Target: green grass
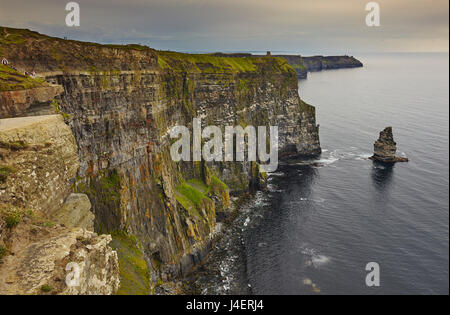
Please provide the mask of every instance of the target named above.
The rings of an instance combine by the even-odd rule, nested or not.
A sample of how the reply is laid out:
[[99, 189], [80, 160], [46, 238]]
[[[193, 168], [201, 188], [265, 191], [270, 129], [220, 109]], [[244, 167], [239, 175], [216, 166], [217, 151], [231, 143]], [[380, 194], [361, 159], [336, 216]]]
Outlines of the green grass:
[[0, 141], [0, 148], [3, 148], [8, 149], [13, 151], [17, 151], [25, 149], [26, 149], [30, 146], [24, 141], [18, 141], [6, 142]]
[[5, 220], [6, 224], [6, 225], [8, 228], [12, 228], [16, 226], [21, 222], [23, 215], [22, 213], [18, 211], [14, 211], [14, 212], [9, 213], [4, 220]]
[[215, 176], [211, 176], [211, 183], [208, 187], [202, 180], [196, 179], [192, 179], [186, 182], [181, 183], [176, 189], [175, 196], [177, 200], [188, 212], [190, 216], [200, 218], [201, 216], [200, 212], [204, 204], [204, 200], [211, 201], [209, 196], [213, 195], [217, 195], [227, 199], [229, 198], [224, 196], [224, 195], [228, 196], [228, 186], [217, 177]]
[[0, 64], [0, 91], [4, 91], [19, 90], [29, 89], [44, 86], [48, 85], [43, 78], [32, 78], [12, 69], [10, 67]]
[[0, 245], [0, 262], [2, 262], [2, 260], [7, 254], [7, 250], [4, 246]]
[[70, 120], [72, 116], [64, 112], [60, 109], [60, 105], [58, 101], [55, 99], [53, 99], [52, 104], [53, 107], [55, 111], [55, 113], [62, 115], [64, 120]]
[[148, 47], [143, 45], [135, 44], [103, 44], [73, 40], [65, 40], [61, 38], [55, 37], [50, 36], [36, 32], [26, 29], [10, 28], [4, 27], [0, 27], [0, 36], [1, 44], [7, 44], [5, 45], [16, 44], [24, 44], [29, 39], [36, 39], [47, 40], [55, 42], [69, 42], [78, 44], [85, 45], [100, 47], [106, 47], [115, 49], [130, 50], [139, 50], [141, 51], [151, 49]]
[[245, 79], [239, 78], [239, 90], [241, 91], [248, 92], [250, 89], [251, 84], [251, 80], [249, 79]]
[[136, 50], [142, 51], [147, 50], [150, 48], [147, 46], [136, 44], [106, 44], [105, 47], [117, 49], [121, 49]]
[[45, 222], [41, 225], [44, 227], [51, 228], [55, 226], [55, 223], [48, 221], [50, 222]]
[[47, 293], [52, 291], [53, 289], [50, 285], [46, 284], [41, 287], [41, 291]]
[[219, 72], [224, 73], [243, 72], [256, 71], [259, 59], [255, 58], [224, 57], [218, 57], [207, 54], [187, 54], [175, 52], [158, 51], [158, 61], [159, 65], [162, 69], [183, 70], [188, 70], [196, 72]]
[[300, 105], [302, 112], [308, 112], [313, 114], [314, 116], [315, 114], [315, 107], [311, 105], [307, 104], [307, 103], [300, 99]]
[[211, 200], [200, 190], [207, 189], [203, 183], [202, 187], [197, 187], [195, 183], [191, 184], [184, 182], [177, 187], [175, 193], [176, 200], [188, 211], [189, 216], [197, 218], [202, 219], [201, 211], [203, 204], [203, 200]]
[[300, 63], [295, 63], [290, 65], [296, 70], [301, 71], [307, 71], [307, 69], [304, 63], [302, 62]]
[[285, 59], [276, 57], [224, 57], [214, 56], [210, 54], [188, 54], [175, 52], [161, 51], [157, 51], [159, 68], [177, 71], [185, 71], [207, 73], [225, 73], [234, 74], [261, 71], [263, 67], [270, 66], [272, 71], [275, 73], [288, 72], [296, 72]]
[[228, 186], [222, 181], [217, 177], [216, 176], [212, 176], [211, 179], [211, 185], [214, 186], [215, 186], [220, 189], [225, 191], [228, 190]]
[[6, 182], [6, 180], [10, 174], [14, 173], [16, 170], [13, 168], [9, 166], [0, 165], [0, 182]]
[[22, 34], [18, 33], [7, 34], [2, 32], [0, 35], [0, 39], [1, 39], [3, 44], [9, 45], [12, 44], [21, 44], [25, 43], [26, 40]]
[[111, 197], [111, 200], [116, 200], [120, 199], [120, 187], [121, 189], [120, 175], [115, 171], [100, 177], [100, 188], [103, 194], [103, 195]]
[[204, 182], [204, 181], [197, 179], [192, 179], [188, 181], [187, 180], [188, 185], [189, 185], [195, 189], [199, 190], [199, 191], [205, 195], [207, 195], [209, 192], [210, 187], [207, 186]]
[[116, 250], [119, 258], [120, 280], [120, 287], [117, 293], [119, 295], [147, 295], [151, 293], [150, 284], [150, 275], [146, 261], [143, 257], [143, 253], [139, 248], [137, 240], [132, 236], [127, 235], [124, 231], [117, 231], [112, 233], [113, 242], [111, 242], [111, 247]]
[[204, 193], [192, 186], [187, 183], [181, 183], [177, 188], [177, 192], [187, 199], [190, 202], [196, 206], [200, 206], [204, 198], [207, 198]]

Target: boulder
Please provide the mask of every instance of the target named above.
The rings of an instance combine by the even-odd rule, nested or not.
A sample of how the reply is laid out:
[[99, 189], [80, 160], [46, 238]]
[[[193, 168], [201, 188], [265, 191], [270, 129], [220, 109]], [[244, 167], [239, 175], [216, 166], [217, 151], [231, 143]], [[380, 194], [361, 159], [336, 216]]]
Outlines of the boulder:
[[89, 231], [94, 231], [94, 225], [95, 215], [91, 211], [92, 206], [90, 201], [87, 195], [83, 194], [75, 193], [71, 193], [67, 198], [62, 207], [53, 215], [52, 220], [54, 222], [65, 226], [69, 228], [74, 228], [78, 227], [83, 228]]

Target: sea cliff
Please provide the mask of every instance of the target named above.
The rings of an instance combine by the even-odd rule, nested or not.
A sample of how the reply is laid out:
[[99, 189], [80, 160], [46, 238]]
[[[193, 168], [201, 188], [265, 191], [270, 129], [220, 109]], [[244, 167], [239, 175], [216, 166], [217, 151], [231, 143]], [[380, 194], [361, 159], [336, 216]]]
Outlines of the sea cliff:
[[[282, 158], [317, 155], [321, 152], [314, 107], [303, 102], [298, 95], [297, 74], [285, 59], [271, 56], [243, 57], [186, 54], [160, 51], [137, 45], [104, 45], [59, 39], [24, 30], [0, 27], [0, 56], [6, 59], [19, 71], [1, 75], [0, 106], [0, 122], [7, 118], [58, 114], [69, 128], [75, 142], [77, 163], [68, 163], [76, 170], [66, 174], [59, 204], [39, 210], [43, 217], [53, 218], [70, 194], [85, 194], [92, 205], [95, 232], [112, 236], [111, 246], [117, 254], [120, 272], [120, 289], [116, 290], [114, 280], [104, 292], [126, 294], [153, 294], [157, 287], [186, 274], [204, 257], [214, 238], [217, 214], [226, 214], [230, 204], [230, 196], [240, 196], [265, 187], [266, 175], [260, 172], [257, 162], [175, 162], [171, 159], [169, 130], [176, 125], [184, 125], [192, 129], [192, 118], [202, 118], [202, 126], [215, 125], [222, 128], [227, 125], [279, 126], [279, 148]], [[26, 71], [36, 71], [38, 78], [30, 82], [19, 73]], [[8, 203], [22, 209], [28, 205], [14, 199]]]
[[[296, 71], [298, 79], [307, 79], [307, 72], [322, 71], [322, 70], [335, 69], [363, 67], [362, 63], [354, 57], [345, 55], [337, 56], [317, 56], [285, 55], [273, 55], [269, 52], [267, 52], [267, 56], [285, 59], [289, 64]], [[230, 53], [226, 54], [222, 53], [215, 53], [214, 56], [227, 57], [241, 57], [239, 58], [262, 57], [259, 55], [253, 55], [249, 53]]]
[[352, 56], [342, 55], [344, 56], [314, 56], [306, 57], [308, 56], [288, 55], [278, 55], [278, 57], [281, 57], [287, 60], [292, 67], [296, 70], [298, 78], [301, 79], [307, 79], [307, 73], [310, 72], [326, 70], [335, 69], [350, 68], [363, 67], [363, 64], [358, 60]]

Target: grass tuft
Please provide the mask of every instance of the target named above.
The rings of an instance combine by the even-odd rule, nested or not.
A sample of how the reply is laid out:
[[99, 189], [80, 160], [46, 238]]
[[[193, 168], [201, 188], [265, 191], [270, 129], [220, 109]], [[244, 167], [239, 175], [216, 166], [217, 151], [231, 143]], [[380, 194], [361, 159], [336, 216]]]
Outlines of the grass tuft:
[[6, 180], [10, 174], [15, 172], [17, 171], [13, 168], [9, 166], [4, 166], [0, 165], [0, 182], [2, 183], [6, 182]]
[[119, 258], [120, 280], [120, 287], [117, 293], [119, 295], [147, 295], [151, 293], [150, 286], [150, 275], [147, 264], [140, 249], [137, 241], [134, 237], [129, 235], [122, 231], [117, 231], [112, 233], [111, 232], [113, 240], [111, 243], [112, 248], [116, 250]]
[[41, 291], [47, 293], [52, 291], [53, 289], [50, 285], [46, 284], [41, 287]]
[[18, 211], [14, 211], [14, 212], [9, 213], [4, 220], [5, 220], [7, 228], [11, 228], [15, 227], [21, 222], [23, 215], [22, 213]]

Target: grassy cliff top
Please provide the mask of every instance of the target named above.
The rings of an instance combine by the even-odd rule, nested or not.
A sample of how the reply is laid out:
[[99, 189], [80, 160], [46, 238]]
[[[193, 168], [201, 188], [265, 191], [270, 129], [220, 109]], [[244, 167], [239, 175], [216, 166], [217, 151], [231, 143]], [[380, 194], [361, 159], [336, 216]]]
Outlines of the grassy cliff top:
[[339, 65], [342, 64], [352, 65], [359, 66], [363, 66], [363, 65], [359, 60], [352, 56], [343, 55], [341, 56], [322, 56], [318, 55], [318, 56], [303, 57], [304, 62], [309, 63], [322, 63], [327, 64], [327, 63]]
[[232, 73], [255, 72], [265, 69], [274, 73], [282, 73], [286, 72], [291, 73], [295, 72], [285, 59], [264, 56], [258, 57], [227, 57], [210, 54], [188, 54], [175, 52], [161, 51], [157, 51], [159, 68], [165, 69], [194, 72], [211, 73]]
[[75, 40], [64, 39], [50, 36], [26, 29], [21, 29], [5, 27], [0, 26], [0, 38], [2, 46], [5, 45], [16, 45], [25, 44], [28, 42], [35, 40], [52, 42], [69, 43], [73, 45], [79, 45], [93, 47], [108, 48], [124, 50], [139, 50], [137, 51], [153, 50], [149, 47], [137, 44], [128, 44], [124, 45], [120, 44], [102, 44], [91, 42], [87, 42]]
[[19, 29], [3, 27], [0, 26], [0, 58], [7, 58], [13, 66], [23, 71], [29, 71], [33, 70], [37, 72], [64, 71], [99, 71], [152, 69], [157, 67], [157, 59], [155, 50], [145, 46], [137, 45], [121, 45], [109, 44], [105, 45], [96, 43], [62, 39], [45, 35], [25, 29]]
[[11, 64], [24, 71], [48, 72], [53, 71], [87, 71], [146, 70], [155, 69], [209, 73], [235, 73], [268, 71], [275, 74], [284, 73], [292, 73], [294, 69], [282, 58], [261, 56], [244, 58], [240, 57], [219, 56], [211, 54], [189, 54], [165, 51], [157, 51], [146, 46], [136, 45], [124, 45], [102, 44], [62, 39], [45, 35], [25, 29], [6, 28], [0, 26], [0, 58], [6, 57]]
[[303, 58], [302, 56], [298, 55], [274, 55], [274, 57], [280, 57], [288, 61], [289, 64], [295, 69], [299, 71], [306, 71], [307, 69], [304, 63]]
[[33, 78], [29, 76], [23, 74], [7, 66], [0, 64], [0, 92], [14, 90], [20, 90], [34, 88], [44, 86], [48, 84], [41, 78]]

